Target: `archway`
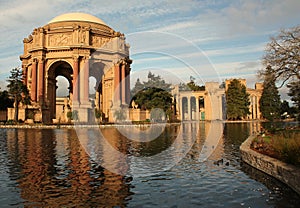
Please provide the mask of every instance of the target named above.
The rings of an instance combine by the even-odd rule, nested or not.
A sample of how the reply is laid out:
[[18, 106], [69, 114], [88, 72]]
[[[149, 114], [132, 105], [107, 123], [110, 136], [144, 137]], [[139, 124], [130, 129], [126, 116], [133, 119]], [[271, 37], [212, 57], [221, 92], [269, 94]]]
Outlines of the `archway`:
[[[59, 113], [61, 112], [57, 112], [58, 105], [60, 105], [62, 111], [72, 110], [71, 109], [72, 103], [73, 89], [72, 78], [73, 74], [73, 70], [70, 64], [65, 61], [57, 61], [51, 65], [48, 71], [48, 75], [47, 96], [47, 102], [49, 110], [50, 115], [50, 119], [61, 119], [57, 117]], [[57, 83], [58, 83], [56, 78], [60, 76], [63, 77], [67, 80], [68, 86], [64, 86], [68, 88], [68, 94], [66, 98], [62, 100], [57, 100], [57, 87], [58, 89]]]
[[89, 68], [89, 92], [89, 97], [92, 103], [92, 107], [93, 105], [99, 112], [103, 113], [103, 90], [102, 92], [103, 79], [105, 64], [104, 64], [100, 62], [95, 62], [91, 64]]

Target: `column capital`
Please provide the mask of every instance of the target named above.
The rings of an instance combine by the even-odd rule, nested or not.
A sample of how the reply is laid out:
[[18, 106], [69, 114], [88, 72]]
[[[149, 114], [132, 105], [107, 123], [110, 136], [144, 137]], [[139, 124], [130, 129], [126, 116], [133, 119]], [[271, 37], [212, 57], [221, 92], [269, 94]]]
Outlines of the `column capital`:
[[73, 57], [73, 61], [78, 61], [79, 57], [79, 55], [73, 55], [72, 59]]
[[37, 59], [38, 63], [43, 63], [45, 61], [44, 58], [39, 58]]

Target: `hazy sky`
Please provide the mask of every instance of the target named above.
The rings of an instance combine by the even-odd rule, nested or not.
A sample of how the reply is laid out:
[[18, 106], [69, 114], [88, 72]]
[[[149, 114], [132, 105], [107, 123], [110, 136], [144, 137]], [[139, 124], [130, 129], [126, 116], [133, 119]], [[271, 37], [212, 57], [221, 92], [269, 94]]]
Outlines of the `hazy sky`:
[[300, 16], [300, 0], [294, 0], [239, 0], [165, 0], [145, 1], [135, 0], [129, 1], [99, 0], [95, 1], [59, 0], [46, 1], [42, 0], [0, 0], [0, 26], [1, 30], [0, 37], [0, 81], [3, 87], [4, 81], [9, 75], [10, 69], [21, 65], [19, 58], [23, 51], [22, 39], [26, 37], [36, 28], [44, 25], [57, 15], [70, 12], [84, 12], [97, 16], [115, 30], [125, 34], [127, 42], [131, 45], [130, 52], [133, 60], [132, 69], [132, 83], [138, 77], [144, 78], [149, 70], [162, 76], [173, 83], [188, 81], [190, 76], [196, 77], [196, 82], [200, 84], [207, 81], [221, 81], [227, 78], [247, 78], [248, 86], [253, 87], [253, 83], [257, 81], [256, 73], [261, 67], [261, 58], [264, 53], [265, 46], [269, 41], [270, 36], [276, 35], [283, 28], [288, 28], [299, 24]]

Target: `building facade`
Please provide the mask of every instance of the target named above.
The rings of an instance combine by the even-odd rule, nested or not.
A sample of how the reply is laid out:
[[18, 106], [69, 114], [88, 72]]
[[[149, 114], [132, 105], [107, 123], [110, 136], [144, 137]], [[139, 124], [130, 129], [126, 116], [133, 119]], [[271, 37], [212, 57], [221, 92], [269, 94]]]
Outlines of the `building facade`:
[[[176, 115], [179, 120], [226, 120], [226, 98], [225, 94], [226, 90], [232, 79], [230, 79], [225, 81], [225, 88], [220, 87], [220, 83], [216, 82], [209, 82], [205, 83], [205, 90], [201, 91], [180, 91], [179, 86], [175, 86], [171, 93], [172, 93], [175, 103], [176, 103], [175, 112]], [[259, 102], [262, 93], [263, 87], [262, 83], [255, 83], [255, 89], [247, 88], [246, 91], [250, 96], [250, 113], [247, 117], [248, 120], [255, 120], [262, 119], [261, 114], [259, 107]], [[246, 86], [246, 79], [237, 79], [245, 86]]]
[[[61, 119], [57, 113], [56, 91], [57, 87], [56, 77], [63, 76], [68, 80], [68, 86], [69, 95], [66, 102], [63, 107], [63, 111], [78, 111], [78, 120], [84, 122], [88, 122], [92, 117], [94, 108], [97, 108], [102, 114], [103, 118], [113, 122], [113, 110], [127, 105], [130, 101], [130, 65], [132, 61], [129, 58], [129, 46], [125, 41], [125, 35], [115, 31], [100, 19], [94, 16], [83, 13], [68, 13], [56, 17], [43, 26], [33, 30], [32, 34], [23, 40], [24, 46], [24, 51], [20, 58], [22, 62], [22, 66], [24, 81], [30, 92], [32, 103], [27, 109], [35, 111], [35, 121], [50, 123], [55, 120]], [[95, 94], [91, 95], [89, 91], [90, 85], [90, 77], [96, 78]]]

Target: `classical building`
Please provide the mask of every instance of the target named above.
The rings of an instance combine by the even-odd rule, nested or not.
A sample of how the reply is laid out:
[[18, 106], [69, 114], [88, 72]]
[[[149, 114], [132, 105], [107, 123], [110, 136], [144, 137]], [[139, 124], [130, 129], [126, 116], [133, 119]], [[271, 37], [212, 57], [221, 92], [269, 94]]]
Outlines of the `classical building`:
[[[225, 93], [229, 84], [233, 79], [229, 79], [225, 81], [225, 88], [220, 87], [220, 83], [216, 82], [209, 82], [205, 83], [205, 90], [201, 91], [180, 91], [179, 86], [175, 86], [171, 93], [173, 97], [176, 104], [175, 111], [176, 116], [180, 120], [226, 120], [226, 104]], [[261, 119], [261, 113], [259, 107], [259, 100], [260, 100], [263, 88], [262, 83], [255, 83], [255, 89], [247, 88], [246, 90], [250, 97], [250, 113], [246, 119], [252, 120]], [[242, 84], [246, 86], [246, 79], [238, 79]]]
[[217, 82], [206, 82], [205, 85], [205, 90], [201, 91], [180, 91], [179, 86], [175, 86], [171, 93], [173, 97], [176, 104], [175, 111], [178, 119], [181, 120], [221, 120], [226, 119], [225, 110], [225, 90], [219, 87], [220, 84]]
[[[60, 119], [65, 119], [66, 112], [77, 110], [79, 121], [88, 122], [93, 116], [94, 108], [98, 109], [102, 112], [103, 118], [110, 121], [114, 121], [113, 110], [127, 105], [130, 101], [130, 85], [129, 80], [131, 60], [129, 58], [129, 45], [126, 44], [124, 34], [115, 31], [100, 19], [94, 16], [83, 13], [68, 13], [56, 17], [43, 26], [33, 30], [32, 34], [23, 40], [24, 46], [24, 53], [20, 56], [25, 83], [29, 90], [33, 105], [26, 108], [35, 112], [35, 120], [47, 123]], [[60, 105], [56, 103], [57, 76], [64, 76], [68, 81], [68, 87], [69, 95], [64, 101], [60, 100]], [[95, 95], [92, 96], [89, 92], [89, 77], [96, 78]], [[23, 115], [25, 120], [26, 115]]]

